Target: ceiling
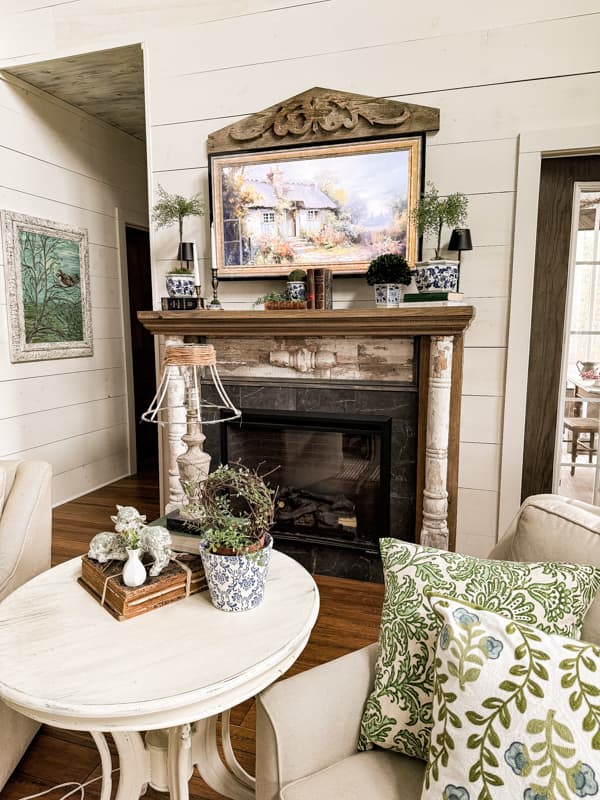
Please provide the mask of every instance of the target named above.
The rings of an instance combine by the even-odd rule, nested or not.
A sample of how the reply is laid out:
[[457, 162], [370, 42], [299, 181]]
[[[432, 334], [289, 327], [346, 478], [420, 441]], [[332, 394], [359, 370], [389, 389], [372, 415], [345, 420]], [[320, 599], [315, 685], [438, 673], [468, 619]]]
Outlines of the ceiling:
[[144, 84], [142, 48], [139, 44], [25, 65], [12, 66], [4, 71], [68, 103], [141, 140], [145, 140]]

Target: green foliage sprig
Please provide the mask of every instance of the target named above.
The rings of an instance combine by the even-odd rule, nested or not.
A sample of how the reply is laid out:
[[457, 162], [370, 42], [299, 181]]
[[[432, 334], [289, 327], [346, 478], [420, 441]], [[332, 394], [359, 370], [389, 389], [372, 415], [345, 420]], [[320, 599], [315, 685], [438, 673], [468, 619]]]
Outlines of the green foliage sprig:
[[128, 549], [134, 550], [139, 548], [140, 541], [139, 532], [136, 528], [131, 528], [126, 530], [121, 533], [124, 543], [125, 547]]
[[257, 546], [273, 524], [274, 510], [274, 491], [265, 483], [264, 478], [257, 472], [238, 464], [220, 466], [208, 476], [202, 489], [199, 519], [185, 523], [187, 527], [202, 534], [210, 552], [216, 552], [223, 548], [229, 549], [238, 555], [251, 552]]
[[189, 198], [183, 196], [175, 193], [168, 193], [160, 184], [157, 191], [159, 199], [153, 208], [153, 220], [155, 225], [158, 229], [171, 226], [177, 222], [179, 231], [179, 238], [180, 244], [183, 240], [183, 227], [184, 219], [189, 216], [201, 216], [205, 213], [204, 203], [199, 194], [196, 194]]
[[401, 255], [394, 253], [385, 253], [372, 260], [366, 273], [366, 280], [369, 285], [391, 283], [397, 283], [406, 285], [410, 284], [413, 275], [407, 262]]
[[421, 198], [418, 205], [411, 214], [417, 226], [419, 234], [425, 236], [432, 234], [437, 236], [437, 243], [435, 251], [435, 258], [439, 260], [441, 248], [441, 237], [444, 225], [453, 228], [463, 225], [466, 220], [468, 208], [468, 198], [462, 193], [451, 194], [444, 198], [439, 196], [438, 190], [432, 182], [428, 182], [426, 191]]
[[254, 303], [254, 307], [268, 302], [284, 302], [288, 300], [288, 296], [286, 291], [275, 290], [268, 293], [262, 296], [258, 297]]

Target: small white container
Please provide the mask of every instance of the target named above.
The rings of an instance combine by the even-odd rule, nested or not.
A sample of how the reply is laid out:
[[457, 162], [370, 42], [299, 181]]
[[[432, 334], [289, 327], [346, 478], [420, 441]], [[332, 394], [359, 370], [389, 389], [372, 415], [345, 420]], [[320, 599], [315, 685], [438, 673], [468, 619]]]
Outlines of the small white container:
[[123, 568], [122, 575], [123, 584], [131, 588], [141, 586], [145, 582], [147, 575], [146, 570], [140, 559], [141, 551], [138, 547], [137, 549], [127, 549], [128, 558]]

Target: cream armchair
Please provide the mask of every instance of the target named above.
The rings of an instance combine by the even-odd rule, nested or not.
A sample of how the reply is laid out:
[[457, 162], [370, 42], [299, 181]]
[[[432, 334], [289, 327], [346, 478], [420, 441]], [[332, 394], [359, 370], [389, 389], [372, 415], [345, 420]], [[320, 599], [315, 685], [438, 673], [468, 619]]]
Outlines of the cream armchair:
[[[425, 766], [424, 762], [381, 749], [358, 753], [356, 748], [363, 708], [373, 682], [376, 644], [363, 649], [275, 684], [260, 695], [257, 701], [257, 800], [365, 800], [417, 800], [420, 796]], [[524, 503], [507, 532], [490, 554], [490, 558], [517, 561], [575, 561], [600, 566], [600, 508], [554, 495], [536, 495]], [[600, 644], [600, 595], [592, 605], [586, 617], [583, 633], [584, 639]]]
[[[14, 461], [0, 460], [0, 600], [36, 575], [50, 567], [51, 533], [51, 468], [47, 463], [39, 461]], [[0, 702], [0, 792], [38, 729], [38, 724], [13, 711]]]

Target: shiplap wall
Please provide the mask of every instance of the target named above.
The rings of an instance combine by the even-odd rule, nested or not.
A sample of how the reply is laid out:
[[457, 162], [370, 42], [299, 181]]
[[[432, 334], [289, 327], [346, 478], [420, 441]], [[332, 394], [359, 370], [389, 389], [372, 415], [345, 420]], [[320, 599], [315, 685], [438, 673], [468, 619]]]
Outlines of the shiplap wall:
[[123, 219], [139, 223], [147, 219], [146, 163], [145, 146], [141, 142], [11, 78], [0, 78], [0, 208], [88, 228], [89, 240], [94, 356], [13, 364], [9, 360], [6, 298], [3, 257], [0, 247], [0, 449], [0, 458], [41, 458], [53, 464], [53, 502], [57, 504], [129, 473], [129, 439], [125, 371], [121, 280], [117, 236], [116, 207]]
[[[496, 537], [502, 439], [502, 426], [518, 136], [524, 131], [593, 124], [600, 118], [600, 0], [509, 0], [501, 5], [469, 0], [400, 3], [393, 0], [316, 0], [312, 2], [293, 0], [174, 0], [167, 5], [157, 0], [120, 0], [107, 6], [106, 0], [25, 0], [1, 0], [6, 11], [0, 27], [0, 59], [24, 61], [72, 52], [89, 50], [141, 41], [145, 47], [150, 159], [153, 185], [184, 193], [207, 190], [206, 136], [209, 132], [314, 85], [432, 105], [441, 108], [441, 131], [428, 139], [426, 177], [434, 181], [442, 193], [460, 191], [470, 195], [469, 221], [476, 248], [464, 256], [462, 288], [477, 308], [477, 320], [467, 334], [461, 434], [458, 549], [476, 554], [488, 552]], [[175, 229], [153, 236], [154, 293], [157, 305], [177, 239]], [[245, 307], [271, 286], [267, 283], [224, 283], [221, 294], [228, 307]], [[334, 299], [338, 306], [371, 304], [370, 292], [364, 281], [337, 280]], [[208, 264], [207, 224], [202, 219], [187, 222], [186, 237], [195, 237]]]

